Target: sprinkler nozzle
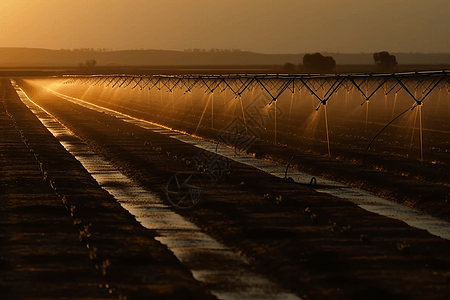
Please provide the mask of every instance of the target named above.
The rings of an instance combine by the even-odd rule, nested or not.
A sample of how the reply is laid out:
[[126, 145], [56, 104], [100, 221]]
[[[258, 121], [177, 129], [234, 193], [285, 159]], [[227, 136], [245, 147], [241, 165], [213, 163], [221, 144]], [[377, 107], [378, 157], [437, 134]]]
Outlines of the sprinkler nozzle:
[[318, 111], [320, 108], [322, 104], [321, 102], [315, 110], [316, 111]]

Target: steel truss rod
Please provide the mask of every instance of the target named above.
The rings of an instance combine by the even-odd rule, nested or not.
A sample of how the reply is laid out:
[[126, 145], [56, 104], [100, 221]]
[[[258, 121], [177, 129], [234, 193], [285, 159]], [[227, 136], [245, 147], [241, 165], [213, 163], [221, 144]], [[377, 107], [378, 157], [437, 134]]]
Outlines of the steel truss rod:
[[[426, 87], [424, 92], [426, 92], [420, 99], [420, 100], [411, 92], [402, 80], [402, 78], [398, 77], [396, 78], [402, 87], [415, 101], [417, 105], [421, 105], [422, 103], [435, 88], [449, 75], [447, 74], [443, 74], [434, 81], [433, 81]], [[418, 83], [415, 87], [415, 89], [422, 85], [422, 82], [425, 81], [423, 78], [418, 78]]]
[[389, 77], [381, 78], [382, 80], [382, 82], [378, 84], [374, 90], [369, 94], [368, 93], [368, 86], [366, 92], [363, 91], [361, 85], [364, 83], [368, 83], [368, 81], [370, 77], [365, 77], [363, 81], [359, 84], [354, 80], [352, 76], [347, 77], [347, 78], [357, 89], [363, 96], [367, 102], [368, 101], [389, 79]]
[[[236, 98], [242, 95], [243, 92], [252, 84], [255, 79], [254, 77], [246, 77], [235, 76], [231, 77], [224, 77], [222, 80], [229, 89], [234, 93]], [[232, 85], [236, 86], [233, 89]]]
[[[155, 88], [159, 90], [164, 88], [171, 92], [176, 88], [185, 89], [185, 93], [198, 89], [210, 94], [217, 90], [224, 93], [227, 89], [232, 92], [236, 98], [240, 96], [246, 91], [258, 86], [272, 97], [271, 101], [275, 101], [287, 90], [293, 93], [298, 89], [306, 88], [319, 102], [319, 106], [327, 103], [333, 94], [337, 92], [342, 87], [348, 91], [353, 87], [357, 89], [366, 100], [370, 99], [376, 92], [383, 88], [386, 95], [394, 91], [404, 90], [419, 104], [436, 88], [441, 84], [450, 85], [450, 70], [438, 71], [401, 73], [381, 74], [343, 74], [329, 75], [311, 74], [305, 75], [263, 74], [205, 75], [155, 75], [151, 76], [141, 75], [67, 75], [62, 78], [64, 84], [88, 84], [93, 86], [116, 87], [127, 87], [153, 90]], [[420, 88], [422, 97], [417, 97], [413, 94]], [[323, 91], [323, 96], [319, 96], [319, 90]]]
[[259, 83], [259, 84], [272, 98], [268, 105], [270, 105], [273, 103], [271, 102], [277, 101], [277, 100], [285, 90], [289, 88], [290, 85], [294, 79], [290, 79], [285, 82], [284, 83], [276, 92], [278, 93], [273, 95], [263, 82], [262, 80], [258, 79], [255, 80]]
[[200, 80], [199, 78], [191, 77], [185, 78], [181, 77], [181, 83], [186, 89], [185, 93], [192, 92], [192, 90], [198, 82]]
[[112, 88], [117, 87], [115, 86], [119, 85], [119, 87], [129, 78], [125, 77], [119, 76], [121, 77], [116, 78], [115, 82], [114, 83], [111, 87]]
[[[399, 84], [397, 80], [394, 78], [392, 78], [390, 79], [385, 82], [385, 86], [387, 86], [384, 92], [386, 96], [387, 95], [390, 94]], [[392, 86], [388, 86], [390, 80], [391, 81], [393, 82]]]
[[221, 81], [214, 80], [212, 79], [203, 78], [200, 80], [202, 80], [207, 89], [205, 92], [205, 93], [209, 94], [214, 93], [215, 90], [220, 86], [221, 82]]
[[131, 89], [135, 89], [138, 85], [139, 87], [140, 82], [144, 79], [141, 77], [137, 77], [139, 78], [134, 78], [134, 80], [135, 84], [131, 87]]
[[178, 78], [170, 78], [167, 80], [163, 80], [162, 82], [165, 87], [166, 87], [169, 92], [172, 92], [178, 85], [181, 89], [183, 87], [180, 84], [182, 79]]
[[123, 80], [119, 86], [120, 87], [124, 87], [124, 88], [129, 86], [135, 79], [134, 77], [123, 77]]
[[[318, 89], [317, 90], [313, 90], [313, 88], [302, 78], [297, 79], [302, 82], [303, 86], [305, 86], [311, 94], [315, 96], [319, 101], [319, 106], [315, 109], [317, 110], [319, 109], [321, 105], [326, 105], [331, 96], [334, 94], [345, 81], [347, 77], [340, 77], [338, 74], [335, 78], [334, 76], [334, 82], [332, 81], [328, 81], [328, 83], [332, 82], [322, 98], [317, 93]], [[325, 90], [323, 87], [325, 85], [321, 84], [322, 85], [318, 88], [323, 88]]]
[[144, 78], [142, 82], [143, 85], [139, 85], [141, 91], [142, 90], [145, 88], [151, 89], [152, 88], [148, 88], [149, 84], [153, 81], [152, 80], [151, 78]]

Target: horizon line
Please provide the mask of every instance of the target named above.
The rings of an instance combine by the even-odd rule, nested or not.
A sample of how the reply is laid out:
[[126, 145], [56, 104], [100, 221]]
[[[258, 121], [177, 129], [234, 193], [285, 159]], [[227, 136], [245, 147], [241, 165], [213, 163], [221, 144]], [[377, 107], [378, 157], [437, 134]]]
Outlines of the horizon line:
[[[200, 48], [187, 48], [190, 49], [197, 49], [200, 51], [185, 51], [188, 49], [182, 50], [160, 49], [117, 49], [100, 47], [94, 48], [63, 48], [58, 49], [50, 48], [34, 47], [18, 46], [0, 47], [0, 49], [22, 49], [37, 50], [60, 51], [67, 51], [74, 52], [78, 51], [83, 52], [94, 52], [101, 53], [112, 52], [135, 51], [164, 51], [169, 52], [192, 53], [249, 53], [267, 55], [299, 55], [309, 53], [337, 54], [348, 55], [366, 55], [375, 53], [381, 51], [365, 52], [351, 52], [329, 51], [309, 51], [294, 53], [268, 53], [256, 52], [248, 50], [244, 50], [232, 48], [226, 49], [210, 48], [212, 49]], [[450, 55], [450, 51], [448, 52], [414, 52], [398, 51], [400, 52], [392, 51], [387, 52], [398, 54], [437, 54]], [[209, 51], [213, 49], [220, 51]], [[103, 48], [103, 51], [98, 50]]]

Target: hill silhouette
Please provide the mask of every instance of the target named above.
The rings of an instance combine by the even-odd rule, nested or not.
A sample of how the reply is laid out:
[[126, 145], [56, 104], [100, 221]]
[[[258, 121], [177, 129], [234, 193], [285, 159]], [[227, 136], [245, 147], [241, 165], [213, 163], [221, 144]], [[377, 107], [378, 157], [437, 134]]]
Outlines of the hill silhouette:
[[[286, 63], [301, 64], [305, 53], [293, 54], [264, 54], [245, 51], [193, 52], [162, 50], [128, 50], [114, 51], [56, 50], [32, 48], [0, 48], [0, 67], [47, 67], [76, 66], [88, 60], [95, 60], [98, 66], [188, 66], [253, 65], [282, 65]], [[398, 64], [450, 65], [450, 53], [391, 53], [396, 56]], [[346, 54], [322, 52], [328, 56], [332, 56], [338, 65], [373, 65], [373, 53]]]

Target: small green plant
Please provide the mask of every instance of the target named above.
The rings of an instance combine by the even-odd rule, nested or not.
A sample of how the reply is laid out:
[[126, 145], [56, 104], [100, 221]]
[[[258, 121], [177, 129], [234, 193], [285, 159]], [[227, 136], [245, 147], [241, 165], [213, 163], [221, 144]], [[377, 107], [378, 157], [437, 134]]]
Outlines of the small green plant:
[[70, 209], [69, 209], [71, 217], [74, 217], [76, 211], [76, 207], [74, 205], [70, 205]]
[[282, 196], [280, 195], [276, 197], [275, 200], [278, 205], [281, 204], [282, 200]]
[[91, 223], [87, 225], [84, 225], [82, 229], [80, 230], [79, 235], [80, 242], [87, 244], [88, 243], [90, 238], [92, 235], [90, 231], [91, 225], [92, 225]]
[[341, 230], [341, 232], [347, 232], [351, 230], [351, 226], [349, 225], [347, 226], [343, 226]]
[[328, 222], [331, 226], [331, 231], [334, 232], [336, 231], [337, 227], [337, 223], [332, 221], [331, 218]]
[[404, 254], [408, 254], [410, 251], [410, 244], [406, 241], [404, 240], [397, 243], [397, 249], [400, 253]]
[[97, 260], [98, 256], [98, 252], [97, 247], [93, 246], [95, 247], [89, 247], [89, 259], [92, 260]]
[[111, 265], [111, 263], [109, 259], [107, 259], [103, 261], [102, 264], [102, 275], [105, 276], [106, 276], [107, 272], [107, 270]]
[[51, 187], [55, 192], [57, 188], [56, 185], [55, 181], [51, 180], [49, 180], [49, 183]]
[[199, 164], [198, 166], [197, 164], [197, 171], [201, 173], [205, 171], [205, 166], [204, 168], [203, 164]]

